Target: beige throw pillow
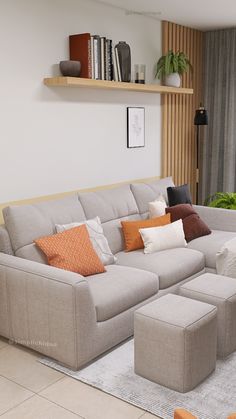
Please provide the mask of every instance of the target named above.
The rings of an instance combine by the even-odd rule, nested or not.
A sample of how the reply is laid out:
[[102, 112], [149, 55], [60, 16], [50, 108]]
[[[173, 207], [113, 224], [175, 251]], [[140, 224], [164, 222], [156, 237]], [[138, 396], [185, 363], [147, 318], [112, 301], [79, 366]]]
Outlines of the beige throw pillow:
[[144, 243], [144, 253], [151, 253], [172, 248], [185, 247], [187, 244], [185, 238], [183, 227], [183, 223], [181, 219], [177, 221], [160, 227], [153, 227], [139, 230]]
[[83, 225], [86, 225], [89, 235], [91, 241], [94, 249], [99, 257], [103, 264], [103, 265], [107, 265], [115, 263], [117, 259], [112, 253], [107, 240], [104, 234], [100, 219], [98, 216], [93, 219], [87, 220], [80, 223], [77, 222], [63, 225], [55, 224], [56, 232], [58, 233], [63, 232], [72, 228]]
[[161, 216], [165, 214], [165, 210], [167, 207], [166, 201], [162, 195], [159, 195], [157, 199], [154, 201], [148, 203], [149, 215], [150, 218], [153, 218]]

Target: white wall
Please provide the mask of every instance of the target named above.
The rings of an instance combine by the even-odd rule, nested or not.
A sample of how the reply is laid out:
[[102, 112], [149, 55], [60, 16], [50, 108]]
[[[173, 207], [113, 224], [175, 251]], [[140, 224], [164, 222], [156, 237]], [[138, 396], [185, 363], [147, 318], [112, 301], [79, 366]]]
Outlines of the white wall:
[[[124, 12], [89, 0], [0, 0], [1, 5], [0, 22], [0, 75], [0, 144], [0, 202], [4, 202], [63, 192], [77, 189], [160, 175], [160, 95], [104, 91], [74, 88], [50, 88], [43, 85], [43, 76], [59, 75], [58, 64], [60, 60], [68, 58], [68, 35], [74, 33], [91, 32], [112, 38], [114, 42], [125, 40], [130, 44], [132, 52], [132, 68], [134, 63], [147, 63], [147, 81], [153, 81], [154, 65], [161, 52], [161, 34], [159, 22], [141, 16], [126, 16]], [[146, 113], [146, 147], [139, 149], [126, 149], [126, 106], [144, 106]]]

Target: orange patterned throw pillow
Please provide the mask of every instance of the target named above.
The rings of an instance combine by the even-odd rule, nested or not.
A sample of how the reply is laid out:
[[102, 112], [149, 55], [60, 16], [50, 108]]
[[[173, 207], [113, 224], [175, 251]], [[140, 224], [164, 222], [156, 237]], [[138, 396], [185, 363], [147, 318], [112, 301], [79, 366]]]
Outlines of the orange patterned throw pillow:
[[123, 231], [125, 243], [125, 249], [126, 251], [130, 251], [139, 249], [144, 248], [144, 244], [138, 229], [153, 227], [163, 226], [167, 224], [170, 224], [171, 220], [170, 214], [167, 214], [162, 216], [153, 218], [152, 219], [133, 221], [122, 221], [121, 223]]
[[193, 415], [189, 412], [184, 409], [176, 409], [174, 412], [174, 419], [197, 419], [197, 417]]
[[87, 229], [85, 225], [81, 225], [70, 229], [64, 232], [40, 238], [35, 241], [36, 245], [45, 253], [49, 264], [55, 267], [81, 274], [81, 275], [86, 276], [95, 274], [105, 272], [104, 266], [100, 260], [91, 243]]

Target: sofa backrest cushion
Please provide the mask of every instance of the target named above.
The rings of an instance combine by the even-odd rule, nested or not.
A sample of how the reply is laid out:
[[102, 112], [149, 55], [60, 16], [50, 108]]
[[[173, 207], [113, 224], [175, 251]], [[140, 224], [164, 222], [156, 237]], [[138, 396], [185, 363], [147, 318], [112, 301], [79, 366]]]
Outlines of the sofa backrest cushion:
[[33, 241], [38, 238], [43, 236], [50, 235], [55, 233], [55, 224], [64, 224], [72, 222], [77, 222], [85, 220], [85, 215], [76, 193], [59, 200], [53, 200], [45, 201], [30, 205], [10, 206], [3, 209], [3, 215], [6, 227], [10, 237], [12, 247], [15, 255], [29, 259], [44, 262], [45, 260], [35, 248]]
[[130, 188], [130, 184], [112, 189], [110, 189], [93, 192], [80, 193], [79, 198], [85, 213], [87, 220], [97, 216], [100, 218], [106, 238], [113, 253], [116, 253], [124, 249], [124, 240], [120, 222], [123, 220], [127, 220], [140, 219], [139, 211], [135, 200]]
[[167, 177], [165, 178], [148, 183], [137, 183], [131, 184], [131, 190], [135, 198], [140, 214], [144, 214], [148, 212], [148, 203], [153, 201], [158, 198], [159, 195], [162, 195], [165, 199], [168, 204], [167, 187], [171, 186], [175, 186], [173, 182], [172, 177]]
[[34, 261], [39, 263], [48, 264], [47, 259], [43, 252], [37, 247], [35, 243], [31, 243], [31, 244], [22, 247], [17, 250], [16, 249], [15, 256], [29, 260]]

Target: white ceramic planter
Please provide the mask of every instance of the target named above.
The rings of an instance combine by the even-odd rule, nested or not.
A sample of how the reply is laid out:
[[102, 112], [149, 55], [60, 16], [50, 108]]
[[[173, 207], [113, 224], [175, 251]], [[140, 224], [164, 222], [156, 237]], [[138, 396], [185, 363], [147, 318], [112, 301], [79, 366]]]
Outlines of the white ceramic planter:
[[181, 79], [179, 74], [177, 73], [171, 73], [171, 74], [164, 77], [164, 83], [166, 86], [175, 87], [180, 87], [181, 83]]

